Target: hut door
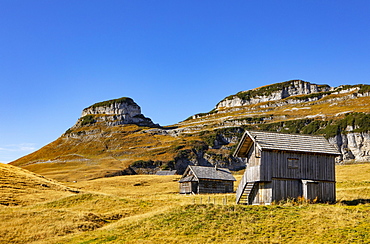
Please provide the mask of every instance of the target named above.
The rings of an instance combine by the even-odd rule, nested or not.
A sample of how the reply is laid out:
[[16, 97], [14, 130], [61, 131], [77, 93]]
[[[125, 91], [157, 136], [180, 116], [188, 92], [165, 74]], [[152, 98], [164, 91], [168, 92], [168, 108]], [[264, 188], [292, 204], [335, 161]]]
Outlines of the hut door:
[[199, 193], [198, 190], [198, 182], [191, 182], [191, 192], [195, 193]]
[[303, 190], [303, 197], [306, 199], [313, 200], [318, 197], [319, 197], [319, 184], [317, 181], [307, 180], [302, 180]]

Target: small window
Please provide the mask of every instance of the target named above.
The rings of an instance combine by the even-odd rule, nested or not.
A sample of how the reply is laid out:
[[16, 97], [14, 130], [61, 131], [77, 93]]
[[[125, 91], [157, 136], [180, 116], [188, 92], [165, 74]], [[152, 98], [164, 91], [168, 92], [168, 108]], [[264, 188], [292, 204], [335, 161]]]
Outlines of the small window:
[[295, 158], [288, 158], [288, 168], [291, 169], [298, 169], [299, 167], [299, 160]]

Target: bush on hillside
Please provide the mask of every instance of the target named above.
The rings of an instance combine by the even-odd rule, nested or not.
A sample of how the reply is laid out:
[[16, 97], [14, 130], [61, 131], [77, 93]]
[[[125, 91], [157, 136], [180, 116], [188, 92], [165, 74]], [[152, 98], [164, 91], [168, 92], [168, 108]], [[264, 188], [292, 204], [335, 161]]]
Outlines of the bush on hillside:
[[81, 122], [81, 126], [88, 125], [92, 124], [96, 122], [96, 120], [95, 120], [93, 115], [85, 115], [87, 116], [83, 116], [80, 120]]

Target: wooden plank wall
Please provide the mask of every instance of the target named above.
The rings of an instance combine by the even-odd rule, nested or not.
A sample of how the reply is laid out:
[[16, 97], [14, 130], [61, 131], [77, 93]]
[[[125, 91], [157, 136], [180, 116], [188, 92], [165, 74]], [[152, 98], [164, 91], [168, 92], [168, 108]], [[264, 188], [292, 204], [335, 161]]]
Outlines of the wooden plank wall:
[[273, 187], [272, 196], [272, 201], [276, 201], [285, 200], [289, 198], [297, 198], [303, 195], [302, 181], [298, 180], [273, 180], [272, 183], [272, 189]]
[[307, 183], [302, 185], [303, 191], [303, 198], [313, 200], [317, 197], [317, 201], [320, 202], [335, 202], [336, 198], [336, 196], [335, 183], [331, 182], [322, 182], [318, 181], [320, 182], [315, 182]]
[[181, 182], [179, 185], [179, 193], [184, 194], [188, 194], [193, 192], [194, 193], [198, 193], [198, 182]]
[[252, 182], [261, 181], [261, 172], [262, 172], [260, 168], [261, 166], [261, 157], [256, 157], [254, 144], [246, 157], [248, 157], [248, 162], [246, 166], [247, 178], [247, 182]]
[[255, 187], [252, 192], [250, 198], [250, 202], [253, 204], [270, 204], [272, 201], [272, 182], [260, 182], [256, 183]]
[[179, 192], [183, 194], [186, 194], [191, 193], [192, 189], [191, 191], [191, 182], [183, 182], [179, 184]]
[[270, 182], [258, 182], [252, 192], [250, 197], [252, 204], [269, 204], [274, 201], [278, 202], [279, 201], [289, 199], [287, 198], [296, 199], [303, 196], [306, 199], [314, 200], [317, 196], [317, 202], [335, 202], [336, 198], [335, 189], [335, 183], [331, 182], [322, 182], [308, 183], [308, 187], [303, 184], [301, 180], [289, 180], [275, 179]]
[[306, 185], [301, 182], [303, 181], [295, 180], [288, 180], [274, 179], [272, 182], [273, 191], [272, 192], [272, 201], [277, 201], [284, 200], [288, 198], [295, 198], [302, 197], [302, 195], [305, 199], [314, 200], [316, 197], [318, 202], [335, 202], [336, 198], [335, 189], [335, 182], [328, 182], [318, 181], [314, 183], [309, 183]]
[[199, 183], [198, 187], [199, 191], [198, 193], [226, 193], [233, 192], [234, 181], [227, 181], [207, 180], [200, 180]]
[[[288, 198], [297, 198], [303, 196], [307, 199], [313, 200], [317, 195], [318, 201], [327, 202], [335, 202], [335, 156], [323, 154], [277, 151], [263, 151], [260, 158], [255, 156], [255, 149], [253, 145], [248, 154], [248, 163], [246, 169], [247, 182], [256, 182], [256, 186], [251, 193], [250, 198], [253, 204], [268, 204], [274, 201], [286, 200]], [[312, 185], [304, 186], [301, 179], [317, 181], [314, 183], [308, 183]], [[294, 161], [294, 167], [287, 162], [292, 158], [291, 162]]]
[[[287, 152], [275, 151], [265, 151], [262, 153], [261, 170], [261, 180], [267, 181], [271, 181], [272, 178], [279, 178], [302, 179], [320, 180], [329, 181], [335, 181], [335, 157], [330, 155], [316, 154], [308, 154]], [[298, 168], [292, 168], [288, 167], [288, 159], [298, 159]]]

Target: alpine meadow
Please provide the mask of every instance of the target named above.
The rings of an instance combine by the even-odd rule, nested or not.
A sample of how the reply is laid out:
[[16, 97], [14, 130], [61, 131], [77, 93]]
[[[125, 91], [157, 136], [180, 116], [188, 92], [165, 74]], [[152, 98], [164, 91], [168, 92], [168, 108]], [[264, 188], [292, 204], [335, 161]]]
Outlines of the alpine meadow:
[[[231, 243], [367, 243], [370, 238], [370, 136], [369, 85], [346, 85], [335, 87], [314, 84], [299, 80], [292, 80], [237, 93], [221, 100], [211, 112], [194, 115], [183, 121], [169, 126], [160, 126], [142, 114], [140, 106], [131, 98], [124, 97], [96, 103], [84, 109], [80, 119], [61, 136], [46, 146], [7, 165], [1, 165], [0, 183], [1, 189], [0, 214], [3, 220], [0, 227], [0, 243]], [[336, 203], [318, 203], [314, 200], [299, 198], [276, 201], [268, 205], [237, 205], [235, 193], [205, 194], [179, 194], [179, 180], [188, 165], [194, 165], [229, 168], [236, 179], [234, 193], [242, 178], [247, 162], [233, 154], [243, 134], [247, 130], [323, 136], [339, 152], [336, 161]], [[156, 175], [156, 173], [169, 170], [176, 171], [176, 175]]]

